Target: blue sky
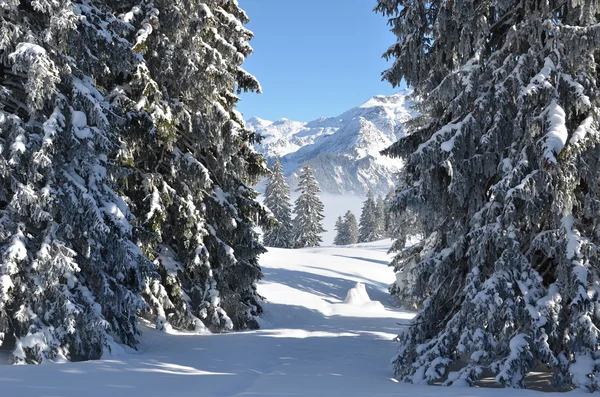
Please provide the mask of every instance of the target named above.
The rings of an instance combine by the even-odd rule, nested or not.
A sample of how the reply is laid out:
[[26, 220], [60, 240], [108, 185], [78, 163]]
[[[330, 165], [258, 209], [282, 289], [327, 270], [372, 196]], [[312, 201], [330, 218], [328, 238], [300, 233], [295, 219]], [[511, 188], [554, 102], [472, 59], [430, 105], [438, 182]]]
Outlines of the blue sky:
[[380, 56], [394, 41], [394, 35], [389, 30], [384, 17], [372, 11], [376, 0], [239, 0], [239, 4], [247, 13], [251, 21], [247, 26], [256, 35], [251, 42], [254, 52], [245, 63], [243, 67], [258, 78], [263, 88], [263, 94], [243, 94], [238, 108], [246, 119], [255, 116], [270, 120], [275, 120], [283, 117], [300, 121], [309, 121], [322, 116], [335, 116], [350, 108], [358, 105], [377, 94], [390, 94], [396, 91], [389, 83], [381, 81], [380, 73], [389, 65]]

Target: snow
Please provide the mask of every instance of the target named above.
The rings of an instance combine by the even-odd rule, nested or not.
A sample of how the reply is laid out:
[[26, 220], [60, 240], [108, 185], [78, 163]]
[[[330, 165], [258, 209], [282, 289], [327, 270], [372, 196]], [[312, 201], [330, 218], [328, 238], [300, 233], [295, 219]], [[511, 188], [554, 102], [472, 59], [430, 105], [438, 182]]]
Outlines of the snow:
[[422, 154], [429, 146], [443, 138], [452, 132], [456, 131], [454, 135], [449, 140], [442, 142], [440, 146], [444, 151], [449, 152], [453, 149], [456, 136], [459, 134], [464, 125], [472, 121], [472, 115], [469, 113], [463, 120], [456, 123], [451, 123], [447, 124], [437, 131], [425, 142], [420, 144], [415, 152], [417, 154]]
[[73, 111], [72, 114], [72, 120], [73, 126], [79, 128], [83, 128], [87, 126], [87, 118], [85, 113], [81, 111]]
[[595, 373], [594, 369], [597, 364], [593, 358], [588, 354], [578, 354], [574, 363], [570, 364], [569, 369], [572, 374], [573, 374], [575, 383], [584, 386], [591, 386], [592, 380], [588, 375]]
[[580, 124], [571, 137], [569, 141], [570, 144], [575, 144], [585, 139], [588, 133], [592, 133], [595, 132], [593, 126], [593, 117], [589, 116]]
[[566, 114], [560, 105], [554, 100], [547, 108], [548, 131], [545, 136], [544, 149], [544, 158], [550, 163], [557, 164], [556, 156], [561, 152], [565, 145], [568, 136], [568, 132], [566, 127], [565, 120]]
[[[0, 366], [0, 389], [3, 395], [75, 397], [84, 394], [88, 397], [153, 396], [352, 396], [471, 397], [502, 397], [508, 392], [502, 389], [466, 388], [446, 388], [405, 384], [393, 380], [389, 362], [397, 347], [392, 341], [401, 327], [411, 319], [414, 314], [396, 308], [386, 289], [395, 277], [388, 265], [390, 240], [374, 242], [343, 247], [327, 247], [296, 250], [272, 249], [262, 257], [260, 263], [266, 277], [258, 285], [260, 295], [267, 297], [260, 330], [225, 334], [198, 334], [173, 331], [161, 333], [145, 323], [140, 349], [136, 351], [113, 343], [112, 354], [95, 361], [25, 366]], [[533, 391], [509, 390], [512, 396], [526, 396], [543, 395]], [[6, 347], [1, 347], [0, 356], [7, 353]], [[578, 363], [589, 365], [582, 356]]]
[[134, 6], [130, 11], [124, 14], [121, 18], [124, 22], [129, 23], [133, 22], [135, 15], [137, 15], [141, 14], [142, 11], [141, 10], [138, 6]]
[[357, 281], [357, 284], [347, 292], [347, 295], [344, 301], [345, 304], [354, 305], [362, 305], [373, 302], [370, 299], [363, 283]]
[[549, 81], [551, 74], [556, 68], [553, 62], [550, 58], [546, 58], [545, 62], [543, 67], [537, 75], [532, 78], [526, 88], [525, 87], [520, 95], [527, 95], [531, 94], [535, 92], [540, 88], [550, 89], [552, 86]]
[[9, 58], [42, 56], [46, 54], [46, 50], [42, 47], [33, 43], [21, 42], [17, 46], [14, 52], [9, 54]]
[[160, 212], [162, 207], [161, 205], [160, 194], [156, 186], [153, 186], [153, 188], [152, 192], [148, 197], [147, 195], [146, 200], [150, 200], [150, 208], [147, 214], [146, 215], [146, 221], [149, 221], [154, 215], [157, 211]]
[[564, 228], [566, 235], [567, 244], [566, 251], [566, 255], [567, 259], [572, 259], [579, 254], [580, 247], [581, 243], [581, 239], [579, 233], [573, 229], [574, 223], [575, 222], [573, 216], [570, 214], [565, 214], [562, 219], [562, 224]]
[[12, 151], [16, 153], [24, 153], [26, 150], [27, 139], [24, 134], [19, 134], [15, 139], [12, 145], [11, 146]]
[[403, 124], [409, 119], [417, 114], [413, 108], [417, 102], [407, 97], [412, 91], [404, 90], [392, 95], [378, 95], [336, 117], [321, 118], [308, 122], [293, 121], [283, 118], [273, 122], [255, 117], [246, 120], [246, 126], [264, 137], [261, 143], [256, 145], [256, 150], [268, 158], [280, 157], [286, 175], [293, 190], [297, 182], [298, 170], [307, 163], [312, 167], [322, 191], [334, 194], [351, 194], [364, 195], [370, 188], [376, 193], [386, 194], [396, 181], [396, 175], [402, 164], [400, 160], [381, 155], [380, 151], [388, 147], [404, 134]]
[[0, 295], [0, 299], [1, 301], [2, 297], [6, 296], [8, 292], [14, 285], [9, 275], [4, 274], [0, 276], [0, 289], [1, 293]]
[[13, 260], [17, 262], [24, 260], [27, 256], [27, 249], [25, 243], [25, 237], [21, 231], [18, 231], [13, 237], [10, 245], [6, 249], [4, 253], [4, 260], [9, 261]]

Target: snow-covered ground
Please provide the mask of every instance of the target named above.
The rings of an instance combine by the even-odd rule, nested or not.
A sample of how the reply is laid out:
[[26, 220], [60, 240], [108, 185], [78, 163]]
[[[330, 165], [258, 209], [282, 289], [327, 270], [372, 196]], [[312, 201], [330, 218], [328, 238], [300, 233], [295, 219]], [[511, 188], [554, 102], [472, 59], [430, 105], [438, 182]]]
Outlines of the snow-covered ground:
[[0, 396], [111, 396], [359, 396], [463, 396], [467, 397], [534, 396], [540, 392], [476, 388], [448, 388], [409, 385], [393, 381], [389, 361], [396, 349], [392, 340], [399, 328], [411, 318], [412, 314], [396, 308], [387, 293], [387, 285], [394, 280], [394, 273], [387, 267], [389, 240], [361, 245], [295, 250], [272, 249], [261, 260], [265, 278], [260, 284], [260, 293], [267, 298], [261, 330], [219, 335], [163, 334], [149, 327], [145, 330], [139, 351], [123, 351], [120, 355], [99, 361], [28, 366], [0, 366]]

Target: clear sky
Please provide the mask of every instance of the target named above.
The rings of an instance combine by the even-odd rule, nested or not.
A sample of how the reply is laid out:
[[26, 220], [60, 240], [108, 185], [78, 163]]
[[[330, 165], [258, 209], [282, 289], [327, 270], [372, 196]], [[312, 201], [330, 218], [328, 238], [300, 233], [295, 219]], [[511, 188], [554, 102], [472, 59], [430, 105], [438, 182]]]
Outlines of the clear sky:
[[381, 73], [389, 64], [380, 56], [394, 41], [394, 35], [389, 30], [386, 19], [382, 15], [372, 12], [376, 0], [239, 0], [240, 7], [244, 9], [252, 21], [246, 26], [256, 34], [251, 42], [254, 52], [244, 64], [244, 68], [257, 77], [263, 87], [263, 94], [243, 94], [238, 108], [246, 119], [255, 116], [265, 119], [274, 120], [284, 117], [292, 120], [309, 121], [322, 116], [335, 116], [350, 108], [358, 105], [377, 94], [390, 94], [396, 91], [389, 83], [381, 81]]

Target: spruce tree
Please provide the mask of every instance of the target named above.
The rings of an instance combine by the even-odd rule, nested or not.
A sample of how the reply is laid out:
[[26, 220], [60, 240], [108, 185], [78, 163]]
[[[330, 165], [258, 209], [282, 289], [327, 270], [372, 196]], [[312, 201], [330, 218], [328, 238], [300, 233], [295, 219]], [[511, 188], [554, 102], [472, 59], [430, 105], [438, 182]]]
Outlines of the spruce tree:
[[396, 197], [396, 189], [392, 189], [385, 197], [384, 201], [385, 205], [384, 216], [384, 228], [386, 236], [394, 238], [394, 233], [395, 215], [392, 209], [395, 197]]
[[257, 326], [255, 318], [261, 311], [255, 283], [262, 277], [257, 255], [265, 251], [254, 229], [257, 221], [266, 221], [268, 211], [256, 202], [257, 193], [250, 187], [266, 169], [264, 159], [252, 149], [257, 137], [245, 128], [241, 115], [235, 109], [240, 91], [259, 91], [260, 87], [256, 79], [240, 67], [252, 50], [248, 43], [253, 34], [242, 26], [249, 20], [234, 0], [190, 2], [181, 0], [139, 2], [120, 17], [130, 24], [128, 38], [140, 61], [135, 67], [124, 90], [130, 97], [116, 97], [114, 101], [122, 101], [130, 111], [127, 115], [130, 128], [120, 149], [118, 160], [131, 171], [120, 182], [136, 219], [143, 251], [157, 264], [158, 279], [149, 279], [144, 294], [150, 308], [144, 313], [162, 329], [174, 326], [181, 329], [202, 331], [206, 328], [217, 332]]
[[358, 242], [358, 228], [357, 221], [355, 216], [352, 212], [348, 210], [344, 216], [344, 227], [346, 231], [347, 240], [345, 242], [346, 245], [350, 244], [354, 244]]
[[363, 205], [360, 218], [359, 227], [359, 233], [358, 242], [369, 242], [377, 240], [379, 237], [379, 226], [378, 228], [379, 218], [376, 203], [374, 199], [372, 191], [368, 191], [367, 198]]
[[343, 218], [339, 216], [336, 222], [336, 227], [337, 233], [333, 243], [336, 245], [344, 245], [355, 244], [358, 240], [358, 228], [355, 216], [353, 214], [351, 211], [347, 211]]
[[297, 191], [302, 193], [295, 202], [294, 211], [296, 215], [293, 221], [293, 228], [294, 244], [295, 248], [310, 247], [318, 246], [322, 241], [321, 234], [326, 231], [322, 226], [322, 221], [324, 218], [323, 212], [324, 208], [319, 196], [320, 188], [309, 166], [307, 164], [302, 168]]
[[135, 346], [139, 332], [136, 316], [144, 306], [141, 294], [151, 266], [133, 240], [132, 214], [116, 190], [115, 180], [124, 173], [110, 158], [119, 149], [120, 136], [127, 127], [120, 104], [111, 102], [111, 97], [121, 89], [122, 78], [137, 61], [127, 41], [119, 39], [119, 34], [130, 27], [110, 13], [110, 4], [38, 0], [34, 2], [1, 2], [0, 20], [0, 345], [8, 335], [17, 341], [10, 359], [13, 363], [38, 363], [54, 358], [83, 359], [98, 358], [110, 351], [115, 341]]
[[283, 173], [283, 169], [278, 158], [276, 158], [270, 179], [265, 192], [265, 206], [270, 209], [272, 213], [277, 220], [278, 224], [264, 233], [263, 241], [266, 246], [284, 248], [293, 248], [293, 230], [290, 199], [290, 189]]
[[380, 195], [378, 195], [375, 206], [376, 208], [376, 233], [378, 239], [383, 238], [388, 236], [386, 232], [386, 219], [389, 213], [388, 209], [386, 208], [386, 204], [383, 197]]
[[336, 235], [334, 238], [334, 245], [346, 245], [346, 241], [348, 240], [346, 226], [341, 216], [338, 216], [338, 217], [335, 224]]
[[[418, 248], [402, 260], [407, 264], [414, 260], [416, 281], [412, 293], [425, 303], [411, 324], [399, 337], [400, 349], [393, 363], [396, 378], [416, 383], [442, 381], [446, 384], [473, 383], [486, 370], [495, 374], [497, 382], [505, 386], [526, 387], [526, 375], [541, 363], [554, 370], [554, 385], [583, 387], [592, 390], [600, 389], [599, 342], [598, 242], [600, 146], [598, 128], [599, 101], [597, 88], [600, 33], [599, 25], [600, 3], [594, 0], [504, 1], [379, 0], [376, 10], [387, 15], [398, 40], [385, 54], [396, 62], [383, 76], [395, 86], [403, 80], [424, 98], [419, 117], [406, 126], [406, 135], [386, 151], [406, 160], [405, 189], [398, 194], [397, 207], [413, 209], [423, 224], [424, 238]], [[457, 370], [448, 375], [447, 368], [452, 364]]]
[[40, 1], [0, 3], [0, 258], [0, 343], [7, 334], [16, 338], [12, 362], [39, 362], [60, 356], [79, 359], [97, 358], [114, 347], [114, 339], [134, 347], [139, 333], [136, 316], [142, 310], [163, 329], [170, 323], [182, 328], [222, 330], [258, 326], [254, 317], [261, 312], [255, 282], [262, 276], [256, 258], [264, 250], [254, 230], [255, 222], [270, 222], [267, 210], [256, 202], [256, 193], [250, 187], [265, 170], [264, 160], [251, 147], [258, 137], [244, 128], [241, 115], [233, 109], [238, 100], [234, 91], [259, 91], [259, 83], [239, 66], [251, 51], [248, 41], [253, 35], [241, 25], [249, 20], [234, 0], [193, 3], [178, 1], [141, 2], [133, 0], [88, 3]]

